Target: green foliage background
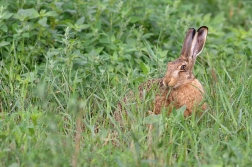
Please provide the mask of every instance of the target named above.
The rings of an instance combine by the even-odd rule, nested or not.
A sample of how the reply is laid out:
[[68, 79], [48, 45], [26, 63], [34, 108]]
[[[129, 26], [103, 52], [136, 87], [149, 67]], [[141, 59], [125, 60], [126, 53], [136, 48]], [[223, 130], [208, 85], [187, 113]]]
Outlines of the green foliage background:
[[[194, 0], [190, 1], [175, 0], [68, 0], [60, 1], [52, 0], [9, 0], [0, 2], [0, 97], [1, 101], [0, 124], [0, 166], [250, 166], [252, 155], [252, 115], [252, 94], [252, 52], [252, 2], [248, 0], [208, 0], [204, 1]], [[120, 129], [112, 116], [117, 104], [129, 89], [136, 90], [139, 84], [151, 78], [163, 77], [166, 69], [166, 63], [178, 57], [186, 30], [191, 27], [197, 28], [203, 25], [209, 26], [209, 33], [203, 53], [198, 59], [194, 71], [196, 76], [203, 84], [207, 95], [206, 100], [210, 107], [199, 124], [194, 118], [185, 120], [181, 118], [181, 110], [175, 111], [169, 118], [164, 113], [155, 117], [143, 117], [147, 114], [144, 107], [137, 109], [133, 106], [129, 109], [132, 114], [125, 121], [124, 129]], [[149, 135], [147, 125], [154, 122], [154, 130]], [[112, 130], [117, 130], [118, 136], [113, 136]], [[152, 142], [148, 142], [149, 136], [153, 137]]]

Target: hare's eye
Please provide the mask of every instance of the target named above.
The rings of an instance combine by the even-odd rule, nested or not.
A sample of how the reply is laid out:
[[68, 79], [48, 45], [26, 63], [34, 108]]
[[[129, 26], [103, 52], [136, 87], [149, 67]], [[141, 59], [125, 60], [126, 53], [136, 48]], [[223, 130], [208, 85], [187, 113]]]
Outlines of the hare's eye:
[[182, 65], [180, 69], [181, 70], [185, 71], [186, 69], [185, 70], [186, 66], [187, 65]]

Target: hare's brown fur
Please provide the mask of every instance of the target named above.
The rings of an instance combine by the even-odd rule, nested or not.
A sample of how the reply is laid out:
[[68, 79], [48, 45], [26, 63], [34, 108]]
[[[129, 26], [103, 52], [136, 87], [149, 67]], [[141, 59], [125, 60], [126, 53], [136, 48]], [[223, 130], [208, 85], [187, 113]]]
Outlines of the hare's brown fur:
[[[160, 113], [162, 108], [167, 108], [170, 106], [168, 113], [169, 115], [172, 110], [174, 108], [172, 107], [179, 108], [185, 105], [186, 107], [186, 111], [184, 112], [184, 116], [190, 116], [197, 106], [198, 105], [203, 101], [203, 97], [204, 91], [202, 86], [198, 80], [197, 79], [193, 79], [192, 81], [187, 83], [182, 86], [172, 89], [169, 93], [169, 89], [164, 89], [161, 94], [157, 95], [155, 98], [155, 104], [153, 112], [156, 114]], [[206, 104], [203, 104], [201, 109], [205, 110], [206, 108]]]
[[[201, 108], [202, 111], [206, 110], [206, 103], [201, 104], [204, 98], [204, 91], [202, 86], [200, 82], [194, 77], [193, 72], [193, 67], [195, 63], [197, 57], [201, 52], [204, 46], [206, 39], [208, 28], [203, 26], [196, 31], [195, 29], [191, 28], [188, 30], [185, 38], [180, 57], [176, 60], [167, 64], [167, 71], [163, 79], [155, 79], [151, 80], [139, 86], [139, 93], [140, 99], [144, 99], [144, 92], [148, 92], [154, 88], [155, 93], [156, 93], [152, 111], [156, 114], [160, 114], [163, 108], [167, 109], [168, 114], [170, 114], [173, 108], [177, 109], [183, 106], [187, 106], [184, 115], [185, 117], [190, 116], [197, 108]], [[124, 102], [127, 106], [127, 100], [133, 98], [132, 91], [128, 97], [124, 98]], [[122, 112], [123, 108], [120, 102], [117, 111]], [[116, 114], [116, 118], [118, 121], [118, 113], [114, 113]]]

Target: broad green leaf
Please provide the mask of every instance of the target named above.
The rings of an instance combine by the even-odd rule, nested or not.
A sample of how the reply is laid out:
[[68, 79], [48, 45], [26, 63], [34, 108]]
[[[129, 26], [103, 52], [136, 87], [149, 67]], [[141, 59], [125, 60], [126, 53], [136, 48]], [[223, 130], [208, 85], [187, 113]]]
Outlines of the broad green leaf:
[[9, 42], [4, 41], [0, 42], [0, 47], [2, 47], [10, 44], [10, 42]]
[[86, 29], [90, 26], [87, 24], [83, 24], [81, 25], [75, 24], [74, 27], [71, 28], [73, 28], [77, 31], [79, 32], [83, 30], [84, 29]]
[[110, 43], [110, 40], [106, 37], [102, 37], [104, 38], [100, 38], [99, 41], [101, 43]]
[[47, 17], [44, 17], [38, 21], [39, 24], [45, 27], [49, 26], [47, 24]]
[[185, 105], [180, 108], [175, 111], [180, 115], [180, 114], [183, 115], [186, 109], [186, 105]]
[[133, 23], [137, 22], [142, 20], [143, 18], [136, 16], [134, 16], [130, 18], [130, 22]]
[[105, 47], [99, 47], [94, 50], [99, 54], [101, 53], [104, 48]]
[[24, 33], [23, 32], [22, 37], [27, 38], [31, 37], [29, 36], [31, 35], [27, 32], [28, 33]]
[[15, 14], [15, 18], [22, 20], [27, 19], [38, 18], [40, 16], [38, 12], [33, 8], [29, 9], [19, 9], [16, 15]]
[[1, 18], [0, 19], [9, 19], [13, 14], [14, 13], [5, 12]]
[[46, 16], [50, 17], [54, 17], [58, 16], [58, 13], [54, 11], [50, 11], [48, 12], [47, 12], [43, 15]]
[[162, 119], [162, 114], [157, 114], [159, 115], [150, 115], [146, 117], [145, 116], [144, 123], [147, 124], [151, 124], [155, 123], [160, 122], [161, 119], [162, 121], [161, 117]]
[[83, 17], [79, 18], [76, 22], [76, 24], [80, 26], [81, 25], [84, 23], [85, 19], [85, 17]]
[[44, 16], [44, 15], [46, 12], [46, 10], [40, 10], [39, 14], [41, 15], [39, 16]]
[[142, 61], [140, 64], [141, 69], [143, 72], [143, 74], [148, 74], [149, 70], [148, 66], [144, 63]]
[[4, 31], [5, 33], [8, 32], [8, 28], [6, 24], [4, 22], [0, 22], [0, 30]]

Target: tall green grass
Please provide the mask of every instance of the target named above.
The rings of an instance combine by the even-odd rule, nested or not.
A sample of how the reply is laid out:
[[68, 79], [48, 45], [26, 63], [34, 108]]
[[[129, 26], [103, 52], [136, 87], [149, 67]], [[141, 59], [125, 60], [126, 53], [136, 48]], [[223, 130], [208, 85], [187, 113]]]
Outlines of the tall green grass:
[[[251, 28], [250, 1], [245, 1], [197, 1], [186, 2], [178, 1], [138, 1], [134, 0], [124, 1], [111, 0], [107, 1], [66, 1], [62, 2], [50, 1], [17, 1], [11, 0], [0, 2], [0, 77], [0, 97], [1, 101], [0, 124], [0, 166], [7, 166], [251, 166], [252, 132], [252, 94]], [[124, 126], [120, 128], [120, 123], [116, 122], [113, 115], [118, 103], [130, 90], [136, 92], [139, 84], [151, 78], [162, 78], [166, 69], [166, 63], [175, 59], [179, 56], [185, 32], [190, 27], [197, 28], [202, 25], [209, 26], [209, 33], [204, 50], [196, 62], [194, 72], [196, 76], [204, 86], [208, 108], [201, 120], [193, 117], [186, 119], [182, 117], [183, 108], [175, 111], [168, 117], [164, 110], [162, 114], [155, 116], [147, 116], [147, 107], [144, 102], [139, 108], [132, 104], [127, 108], [128, 114], [123, 113]], [[148, 126], [151, 122], [154, 128], [150, 132]]]

